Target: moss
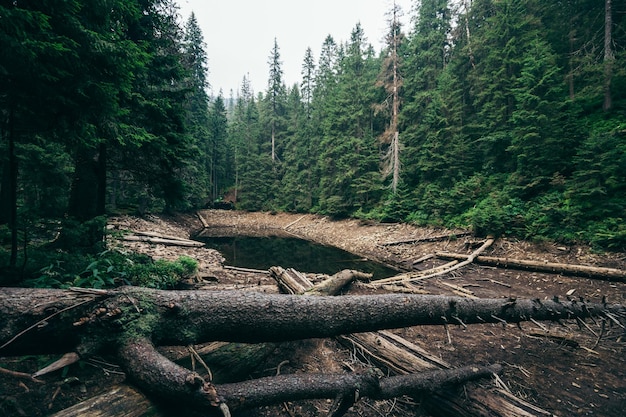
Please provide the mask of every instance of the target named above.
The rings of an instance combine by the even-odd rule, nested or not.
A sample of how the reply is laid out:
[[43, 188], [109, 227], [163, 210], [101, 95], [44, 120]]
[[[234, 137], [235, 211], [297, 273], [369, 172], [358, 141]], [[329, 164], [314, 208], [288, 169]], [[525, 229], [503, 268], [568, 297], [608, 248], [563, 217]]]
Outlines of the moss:
[[121, 311], [119, 318], [114, 322], [123, 330], [122, 339], [135, 339], [141, 337], [150, 337], [155, 330], [160, 320], [160, 314], [157, 307], [151, 298], [143, 295], [140, 291], [135, 291], [120, 297], [119, 307]]

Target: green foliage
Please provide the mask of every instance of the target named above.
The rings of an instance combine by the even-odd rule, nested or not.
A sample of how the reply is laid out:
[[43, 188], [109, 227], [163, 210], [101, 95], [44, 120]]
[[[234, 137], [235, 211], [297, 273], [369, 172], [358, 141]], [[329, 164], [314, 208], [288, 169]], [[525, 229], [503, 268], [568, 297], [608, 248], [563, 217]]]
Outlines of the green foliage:
[[[208, 98], [207, 61], [203, 38], [194, 14], [180, 27], [172, 0], [86, 2], [53, 0], [42, 2], [4, 2], [0, 7], [0, 199], [0, 223], [10, 224], [13, 209], [19, 208], [17, 222], [0, 230], [2, 245], [11, 245], [11, 232], [19, 235], [18, 244], [33, 245], [32, 229], [64, 219], [59, 244], [80, 254], [75, 262], [64, 258], [39, 265], [52, 265], [39, 275], [51, 285], [116, 285], [133, 275], [136, 284], [164, 287], [175, 285], [175, 267], [137, 261], [135, 272], [128, 262], [107, 257], [84, 259], [81, 253], [102, 251], [103, 216], [108, 209], [136, 212], [190, 210], [219, 199], [228, 189], [238, 208], [253, 210], [283, 210], [447, 226], [472, 227], [477, 233], [514, 234], [525, 238], [587, 241], [599, 247], [620, 250], [625, 246], [623, 220], [626, 209], [626, 139], [626, 8], [613, 1], [613, 44], [615, 55], [611, 76], [612, 108], [602, 109], [607, 85], [603, 54], [604, 4], [587, 0], [573, 0], [565, 7], [560, 3], [531, 0], [476, 0], [459, 4], [446, 0], [417, 1], [412, 30], [404, 36], [399, 25], [390, 29], [404, 41], [391, 43], [377, 55], [358, 24], [347, 42], [338, 45], [330, 35], [323, 42], [317, 66], [309, 49], [304, 58], [302, 88], [285, 86], [277, 41], [270, 52], [268, 89], [256, 97], [246, 77], [235, 99]], [[376, 140], [390, 128], [390, 115], [377, 110], [390, 107], [390, 63], [398, 63], [400, 112], [398, 122], [401, 177], [396, 195], [390, 195], [380, 169], [389, 143]], [[392, 45], [399, 55], [389, 59]], [[30, 259], [38, 255], [29, 248]]]
[[182, 280], [193, 276], [197, 271], [197, 262], [191, 258], [183, 256], [174, 261], [160, 260], [154, 261], [145, 255], [133, 253], [126, 253], [115, 250], [107, 250], [95, 256], [87, 255], [76, 259], [77, 255], [65, 256], [57, 255], [50, 264], [40, 269], [37, 277], [23, 282], [27, 286], [38, 288], [62, 288], [73, 287], [96, 288], [111, 288], [122, 285], [130, 285], [161, 289], [172, 289]]

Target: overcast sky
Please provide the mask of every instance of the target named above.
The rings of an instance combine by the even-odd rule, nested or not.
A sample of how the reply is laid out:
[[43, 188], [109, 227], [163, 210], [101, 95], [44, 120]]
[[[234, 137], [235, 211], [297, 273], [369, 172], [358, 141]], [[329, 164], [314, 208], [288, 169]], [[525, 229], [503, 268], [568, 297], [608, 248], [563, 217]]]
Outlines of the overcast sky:
[[[301, 70], [306, 48], [311, 47], [317, 64], [322, 45], [327, 35], [331, 34], [337, 43], [349, 40], [352, 29], [360, 22], [367, 38], [377, 51], [381, 50], [387, 25], [387, 13], [391, 8], [394, 0], [223, 0], [177, 0], [180, 6], [180, 13], [185, 23], [193, 10], [196, 16], [204, 37], [209, 64], [209, 79], [213, 94], [217, 94], [221, 88], [225, 97], [229, 97], [231, 88], [235, 94], [240, 88], [244, 76], [248, 75], [255, 93], [266, 91], [269, 74], [268, 60], [276, 37], [280, 52], [285, 83], [290, 86], [301, 81]], [[403, 11], [404, 32], [408, 32], [410, 28], [409, 22], [413, 0], [395, 0]]]

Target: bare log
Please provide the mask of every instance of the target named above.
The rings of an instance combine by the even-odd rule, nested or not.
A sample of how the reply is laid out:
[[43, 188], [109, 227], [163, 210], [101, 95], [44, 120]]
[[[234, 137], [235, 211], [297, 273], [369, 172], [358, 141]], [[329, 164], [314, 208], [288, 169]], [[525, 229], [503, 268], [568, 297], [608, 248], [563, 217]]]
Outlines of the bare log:
[[281, 267], [274, 266], [269, 269], [270, 274], [276, 281], [280, 289], [285, 292], [291, 294], [299, 294], [310, 288], [312, 284], [306, 277], [306, 275], [292, 268], [285, 269]]
[[170, 246], [193, 247], [202, 247], [206, 245], [202, 242], [178, 238], [176, 239], [171, 239], [158, 237], [130, 235], [128, 236], [124, 236], [122, 239], [126, 241], [136, 241], [149, 243], [154, 244], [161, 244]]
[[[610, 268], [547, 262], [484, 256], [480, 255], [473, 260], [479, 264], [507, 268], [541, 272], [580, 276], [598, 279], [626, 282], [626, 270]], [[465, 259], [465, 255], [446, 252], [437, 252], [436, 256], [442, 259], [449, 259], [454, 260]]]
[[369, 280], [372, 278], [372, 274], [353, 270], [343, 270], [308, 289], [307, 292], [310, 295], [334, 295], [339, 294], [341, 290], [352, 282], [357, 279], [364, 280]]
[[440, 241], [458, 239], [456, 238], [468, 236], [472, 234], [472, 232], [461, 232], [459, 233], [454, 233], [450, 234], [433, 236], [429, 236], [417, 238], [386, 242], [379, 244], [382, 246], [391, 246], [403, 244], [423, 243]]
[[100, 395], [87, 400], [49, 416], [50, 417], [82, 417], [86, 416], [93, 417], [140, 417], [148, 415], [155, 417], [164, 416], [151, 402], [145, 395], [133, 387], [128, 385], [118, 385]]

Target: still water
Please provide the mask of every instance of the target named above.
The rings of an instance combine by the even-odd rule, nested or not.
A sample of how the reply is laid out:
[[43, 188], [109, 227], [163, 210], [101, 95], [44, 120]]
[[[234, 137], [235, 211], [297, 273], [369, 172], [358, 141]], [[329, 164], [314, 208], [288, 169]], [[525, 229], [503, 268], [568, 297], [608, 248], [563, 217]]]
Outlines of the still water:
[[201, 239], [210, 247], [217, 250], [224, 256], [226, 265], [264, 270], [268, 269], [272, 266], [280, 266], [284, 268], [293, 268], [301, 272], [322, 273], [331, 275], [345, 269], [353, 269], [368, 273], [372, 273], [375, 279], [385, 278], [397, 274], [397, 272], [381, 264], [363, 259], [355, 255], [337, 248], [321, 245], [305, 240], [294, 238], [264, 237], [252, 237], [238, 236], [236, 237], [214, 237]]

